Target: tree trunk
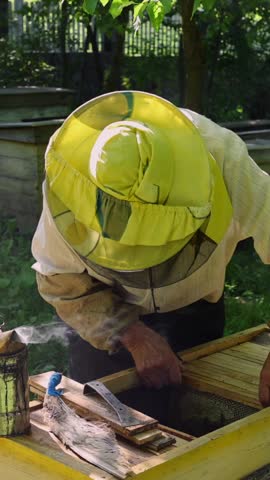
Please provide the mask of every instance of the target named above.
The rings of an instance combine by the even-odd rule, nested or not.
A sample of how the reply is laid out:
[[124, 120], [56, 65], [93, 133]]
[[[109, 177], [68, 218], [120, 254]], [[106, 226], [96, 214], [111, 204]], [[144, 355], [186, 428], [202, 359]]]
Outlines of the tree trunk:
[[203, 94], [206, 69], [204, 45], [201, 33], [195, 21], [194, 17], [191, 18], [194, 0], [180, 0], [180, 12], [182, 17], [183, 33], [184, 63], [185, 61], [185, 99], [184, 103], [185, 107], [200, 112], [202, 111], [203, 103]]
[[121, 90], [122, 86], [122, 70], [124, 62], [124, 51], [125, 35], [125, 31], [128, 21], [129, 11], [126, 7], [123, 12], [119, 18], [120, 26], [119, 30], [115, 31], [114, 38], [112, 44], [112, 49], [111, 64], [109, 68], [108, 73], [104, 86], [106, 91]]
[[80, 75], [79, 101], [81, 102], [87, 100], [92, 97], [92, 92], [87, 89], [87, 93], [84, 88], [85, 80], [89, 83], [87, 72], [87, 64], [88, 52], [89, 44], [91, 43], [92, 48], [96, 74], [98, 83], [98, 93], [101, 93], [103, 89], [104, 75], [104, 71], [98, 47], [95, 29], [92, 28], [91, 21], [91, 17], [89, 17], [89, 22], [87, 25], [87, 32], [86, 37], [84, 43], [83, 54], [83, 58]]
[[7, 38], [9, 29], [8, 26], [8, 11], [9, 5], [8, 0], [0, 0], [0, 38]]
[[67, 85], [67, 63], [66, 40], [66, 35], [68, 23], [69, 15], [68, 3], [67, 0], [63, 0], [61, 3], [61, 11], [59, 31], [60, 47], [61, 56], [62, 72], [62, 87], [66, 87]]
[[177, 64], [178, 68], [178, 87], [179, 97], [178, 95], [179, 101], [179, 106], [183, 107], [185, 100], [185, 75], [184, 60], [183, 40], [183, 36], [182, 32], [180, 32], [179, 39], [179, 47]]

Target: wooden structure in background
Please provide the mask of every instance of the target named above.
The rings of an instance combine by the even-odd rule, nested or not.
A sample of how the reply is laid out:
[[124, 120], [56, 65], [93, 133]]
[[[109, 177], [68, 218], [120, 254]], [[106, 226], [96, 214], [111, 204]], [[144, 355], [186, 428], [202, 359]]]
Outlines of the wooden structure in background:
[[23, 232], [33, 232], [36, 226], [41, 211], [42, 201], [41, 188], [44, 175], [44, 155], [47, 144], [50, 137], [58, 127], [62, 124], [62, 120], [51, 120], [51, 121], [8, 123], [0, 123], [0, 208], [2, 217], [16, 217], [19, 229]]
[[62, 123], [64, 118], [72, 111], [74, 104], [74, 91], [69, 89], [36, 87], [0, 88], [0, 208], [2, 217], [16, 217], [19, 228], [22, 232], [33, 232], [36, 226], [40, 215], [42, 198], [41, 193], [41, 186], [44, 176], [44, 154], [50, 137]]
[[15, 88], [0, 88], [0, 122], [10, 123], [17, 122], [30, 122], [44, 120], [48, 120], [64, 118], [71, 112], [74, 105], [74, 90], [48, 87], [17, 87]]

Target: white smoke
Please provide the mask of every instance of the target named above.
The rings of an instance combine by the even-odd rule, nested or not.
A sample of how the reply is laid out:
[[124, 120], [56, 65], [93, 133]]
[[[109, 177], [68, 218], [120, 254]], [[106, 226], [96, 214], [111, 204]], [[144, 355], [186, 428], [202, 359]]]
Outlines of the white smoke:
[[69, 327], [63, 323], [58, 322], [56, 323], [50, 323], [39, 326], [22, 326], [15, 328], [14, 333], [15, 331], [16, 340], [27, 345], [30, 344], [42, 344], [46, 343], [51, 340], [57, 340], [67, 347], [68, 343], [68, 333], [70, 333]]

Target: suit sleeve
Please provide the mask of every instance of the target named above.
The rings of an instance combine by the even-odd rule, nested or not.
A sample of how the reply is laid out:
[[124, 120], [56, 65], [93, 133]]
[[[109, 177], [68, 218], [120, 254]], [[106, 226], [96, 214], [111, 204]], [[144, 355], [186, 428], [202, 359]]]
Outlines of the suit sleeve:
[[78, 332], [81, 337], [98, 349], [113, 351], [117, 350], [119, 346], [119, 339], [120, 333], [124, 330], [132, 323], [139, 320], [140, 308], [135, 305], [125, 303], [117, 292], [113, 292], [113, 288], [91, 277], [87, 272], [58, 274], [48, 276], [37, 273], [37, 281], [39, 292], [43, 299], [53, 306], [56, 310], [61, 319]]
[[234, 220], [239, 224], [241, 232], [241, 239], [252, 237], [254, 241], [254, 246], [262, 261], [266, 264], [270, 264], [270, 176], [262, 170], [258, 166], [249, 155], [247, 147], [245, 143], [237, 134], [218, 125], [203, 116], [190, 112], [195, 123], [199, 129], [205, 141], [207, 147], [216, 160], [220, 168], [232, 202]]

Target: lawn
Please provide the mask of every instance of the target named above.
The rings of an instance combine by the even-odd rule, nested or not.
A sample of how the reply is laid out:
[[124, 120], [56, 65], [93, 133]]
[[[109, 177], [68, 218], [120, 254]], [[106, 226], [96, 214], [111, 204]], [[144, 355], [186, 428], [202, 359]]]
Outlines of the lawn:
[[[31, 267], [34, 261], [31, 255], [31, 237], [19, 235], [15, 220], [0, 220], [0, 227], [1, 242], [0, 247], [0, 308], [1, 322], [5, 321], [5, 330], [21, 325], [38, 325], [54, 321], [54, 310], [42, 300], [36, 289], [35, 274]], [[227, 274], [225, 290], [226, 310], [226, 328], [225, 333], [229, 334], [270, 320], [270, 268], [262, 263], [254, 251], [251, 242], [247, 242], [237, 250], [227, 270]], [[52, 370], [67, 371], [67, 354], [66, 347], [53, 341], [44, 345], [34, 345], [29, 348], [30, 374]]]

